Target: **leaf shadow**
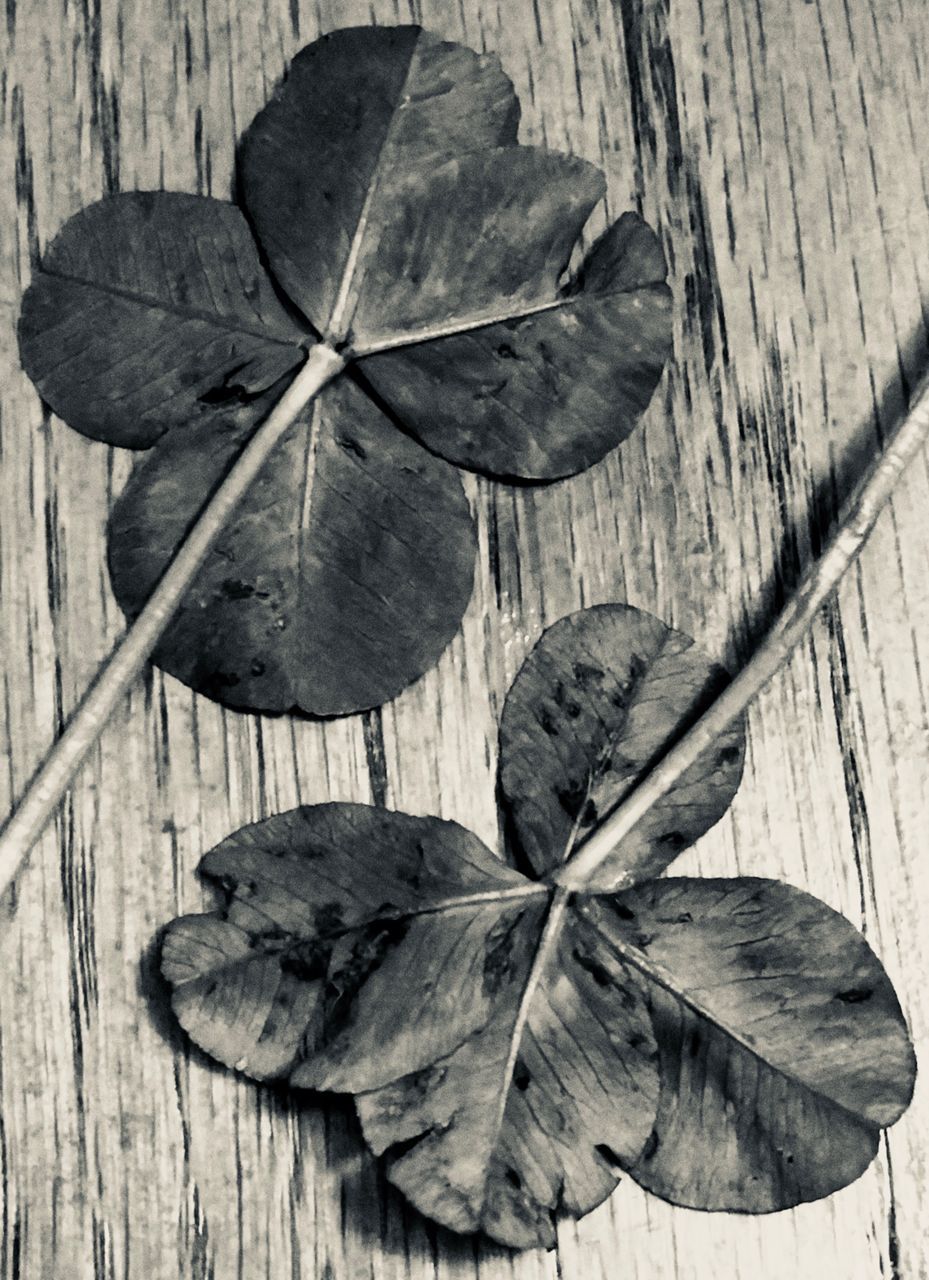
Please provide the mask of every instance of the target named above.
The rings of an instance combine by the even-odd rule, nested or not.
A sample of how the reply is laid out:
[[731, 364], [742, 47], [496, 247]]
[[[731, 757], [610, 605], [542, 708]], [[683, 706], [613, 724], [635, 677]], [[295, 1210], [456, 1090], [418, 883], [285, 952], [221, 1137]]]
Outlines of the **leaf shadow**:
[[147, 1008], [150, 1020], [156, 1031], [173, 1052], [210, 1069], [219, 1074], [225, 1074], [228, 1070], [192, 1043], [175, 1018], [171, 1004], [171, 987], [161, 973], [160, 956], [164, 938], [170, 926], [166, 924], [157, 931], [140, 956], [137, 973], [137, 991], [141, 1000]]
[[339, 1098], [347, 1110], [335, 1125], [331, 1123], [332, 1113], [327, 1101], [327, 1125], [328, 1151], [334, 1164], [342, 1170], [340, 1197], [346, 1222], [362, 1253], [370, 1257], [378, 1253], [394, 1258], [429, 1260], [436, 1269], [453, 1276], [473, 1276], [494, 1262], [512, 1260], [521, 1252], [493, 1242], [479, 1233], [460, 1235], [431, 1221], [410, 1204], [399, 1190], [388, 1181], [382, 1160], [375, 1158], [367, 1148], [351, 1099]]
[[[303, 1120], [298, 1126], [301, 1154], [311, 1146], [310, 1128], [324, 1130], [323, 1153], [329, 1171], [336, 1175], [332, 1189], [334, 1215], [341, 1213], [353, 1245], [367, 1257], [379, 1253], [397, 1258], [422, 1257], [451, 1275], [473, 1276], [481, 1265], [515, 1256], [518, 1251], [497, 1245], [480, 1235], [461, 1236], [434, 1223], [414, 1208], [387, 1178], [382, 1161], [373, 1155], [365, 1142], [351, 1096], [340, 1094], [324, 1094], [289, 1088], [285, 1082], [248, 1082], [264, 1112], [282, 1121]], [[236, 1074], [203, 1051], [188, 1038], [172, 1013], [170, 984], [161, 976], [159, 957], [168, 925], [158, 931], [139, 957], [137, 989], [148, 1010], [153, 1027], [173, 1053], [195, 1067], [222, 1077]], [[326, 1181], [318, 1180], [315, 1195], [325, 1194]], [[319, 1160], [319, 1144], [313, 1144], [312, 1158]]]

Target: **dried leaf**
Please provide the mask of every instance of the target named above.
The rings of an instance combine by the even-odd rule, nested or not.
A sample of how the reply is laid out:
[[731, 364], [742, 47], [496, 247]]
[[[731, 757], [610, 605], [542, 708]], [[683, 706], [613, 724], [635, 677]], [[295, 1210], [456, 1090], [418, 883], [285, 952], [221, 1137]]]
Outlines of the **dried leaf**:
[[[459, 476], [403, 436], [350, 380], [328, 386], [291, 427], [226, 526], [154, 653], [158, 665], [190, 686], [233, 707], [279, 712], [297, 709], [317, 715], [338, 715], [384, 703], [435, 663], [457, 630], [471, 593], [476, 538]], [[251, 437], [270, 397], [169, 432], [137, 466], [111, 516], [109, 564], [115, 595], [130, 620], [140, 611], [201, 507]]]
[[[332, 394], [290, 436], [191, 590], [155, 659], [200, 691], [236, 707], [347, 712], [390, 698], [434, 662], [458, 625], [469, 595], [474, 536], [463, 526], [461, 487], [381, 427], [384, 410], [436, 454], [490, 474], [547, 479], [586, 467], [626, 436], [651, 398], [670, 345], [670, 298], [658, 239], [636, 215], [627, 215], [601, 238], [574, 281], [562, 282], [576, 240], [606, 187], [601, 173], [581, 159], [516, 144], [518, 102], [496, 59], [440, 40], [413, 27], [347, 29], [322, 38], [295, 57], [285, 82], [245, 133], [240, 154], [240, 194], [276, 280], [266, 273], [248, 224], [233, 204], [188, 195], [134, 192], [105, 199], [72, 217], [49, 247], [23, 300], [19, 332], [23, 364], [52, 408], [84, 434], [115, 444], [146, 449], [172, 431], [157, 460], [140, 469], [112, 522], [110, 561], [117, 595], [131, 619], [184, 540], [249, 430], [268, 416], [272, 402], [318, 338], [357, 368], [353, 393]], [[339, 508], [316, 488], [314, 420], [324, 418], [323, 442], [375, 433], [382, 443], [367, 459], [365, 485]], [[373, 484], [394, 497], [373, 504], [371, 529], [362, 527]], [[223, 599], [224, 584], [240, 582], [250, 595]], [[348, 601], [341, 621], [328, 616], [340, 594]], [[314, 635], [296, 638], [312, 606]], [[234, 543], [243, 563], [219, 563]], [[443, 529], [450, 545], [438, 551], [434, 530]]]
[[913, 1052], [895, 993], [875, 954], [849, 921], [812, 896], [773, 880], [742, 877], [728, 880], [662, 879], [589, 903], [582, 912], [619, 956], [627, 957], [647, 981], [653, 1027], [660, 1049], [661, 1096], [650, 1139], [629, 1172], [640, 1184], [674, 1203], [699, 1208], [767, 1212], [824, 1196], [856, 1179], [876, 1155], [880, 1128], [894, 1123], [910, 1101], [914, 1074]]
[[[520, 876], [456, 824], [340, 803], [302, 808], [244, 829], [208, 853], [201, 868], [228, 896], [221, 911], [178, 919], [167, 929], [161, 958], [177, 1016], [194, 1041], [223, 1062], [259, 1079], [280, 1078], [294, 1086], [353, 1093], [366, 1140], [386, 1161], [388, 1176], [425, 1214], [458, 1231], [481, 1230], [510, 1246], [552, 1245], [559, 1214], [582, 1215], [609, 1195], [623, 1169], [664, 1198], [701, 1208], [768, 1211], [823, 1196], [857, 1177], [874, 1155], [880, 1130], [900, 1116], [911, 1095], [915, 1066], [904, 1020], [888, 978], [867, 943], [847, 920], [805, 893], [768, 879], [652, 879], [672, 856], [658, 838], [671, 813], [688, 842], [719, 817], [734, 792], [741, 766], [742, 734], [718, 772], [697, 771], [642, 837], [617, 851], [606, 886], [575, 892]], [[515, 681], [504, 712], [500, 754], [503, 789], [515, 806], [516, 851], [542, 873], [558, 868], [577, 834], [576, 819], [551, 800], [559, 775], [567, 787], [581, 767], [626, 750], [636, 769], [679, 734], [717, 674], [687, 638], [624, 606], [606, 606], [566, 618], [546, 632]], [[527, 788], [529, 755], [552, 742], [538, 759], [540, 786]], [[603, 793], [610, 803], [625, 787], [624, 775]], [[641, 714], [647, 697], [653, 723], [646, 729]], [[539, 722], [550, 713], [558, 735]], [[632, 886], [612, 892], [617, 877]]]
[[[641, 780], [673, 738], [702, 712], [729, 678], [724, 669], [705, 658], [689, 636], [671, 629], [649, 614], [627, 606], [607, 605], [566, 616], [547, 630], [523, 665], [508, 693], [500, 727], [501, 789], [520, 850], [536, 873], [544, 876], [566, 861], [583, 839]], [[735, 722], [601, 866], [589, 889], [606, 892], [660, 873], [683, 850], [715, 824], [729, 806], [741, 779], [744, 756], [744, 724]]]
[[239, 170], [244, 202], [278, 281], [320, 333], [345, 336], [345, 320], [356, 308], [358, 287], [372, 258], [379, 255], [378, 240], [388, 223], [392, 199], [418, 169], [428, 175], [446, 162], [471, 153], [516, 143], [519, 107], [511, 84], [494, 56], [480, 55], [460, 45], [441, 41], [417, 26], [387, 28], [347, 28], [330, 33], [303, 49], [292, 59], [283, 85], [247, 129], [242, 141]]
[[95, 439], [126, 447], [147, 448], [170, 428], [215, 414], [229, 402], [265, 391], [304, 359], [301, 344], [310, 339], [307, 326], [293, 320], [278, 300], [242, 213], [226, 202], [178, 193], [128, 192], [89, 205], [71, 218], [51, 243], [23, 299], [18, 333], [22, 363], [45, 401], [74, 428]]
[[548, 302], [519, 315], [514, 308], [496, 322], [431, 341], [418, 342], [360, 360], [359, 368], [425, 446], [456, 464], [497, 477], [548, 480], [576, 473], [594, 464], [629, 435], [648, 406], [671, 348], [670, 303], [665, 261], [654, 232], [635, 214], [625, 213], [593, 246], [574, 280], [550, 293]]
[[285, 1077], [295, 1086], [362, 1093], [359, 1112], [373, 1147], [388, 1152], [390, 1176], [427, 1214], [459, 1231], [482, 1230], [520, 1246], [551, 1240], [551, 1211], [561, 1204], [579, 1214], [610, 1193], [616, 1158], [634, 1159], [648, 1137], [658, 1095], [655, 1046], [645, 1005], [631, 977], [584, 920], [570, 920], [558, 937], [551, 978], [525, 1008], [527, 982], [549, 903], [549, 892], [504, 867], [477, 839], [455, 824], [339, 803], [295, 810], [239, 832], [207, 855], [201, 870], [231, 891], [227, 909], [218, 915], [184, 917], [172, 924], [163, 943], [163, 973], [175, 987], [174, 1009], [191, 1038], [221, 1061], [258, 1078]]

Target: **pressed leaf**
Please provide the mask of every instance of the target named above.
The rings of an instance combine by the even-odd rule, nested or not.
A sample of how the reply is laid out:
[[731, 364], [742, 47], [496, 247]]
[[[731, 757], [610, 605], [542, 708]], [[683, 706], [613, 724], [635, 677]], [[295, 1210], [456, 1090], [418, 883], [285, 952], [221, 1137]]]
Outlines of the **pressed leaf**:
[[[670, 628], [651, 615], [627, 606], [605, 604], [566, 616], [547, 630], [525, 661], [507, 695], [500, 727], [501, 790], [519, 849], [540, 876], [566, 862], [586, 835], [629, 794], [673, 740], [704, 709], [728, 679], [726, 671], [699, 651], [690, 637]], [[720, 819], [730, 804], [741, 779], [744, 756], [744, 725], [735, 722], [603, 862], [589, 888], [603, 892], [655, 875]]]
[[[739, 782], [742, 729], [721, 766], [699, 770], [608, 862], [610, 874], [578, 891], [522, 877], [456, 824], [342, 804], [303, 808], [244, 829], [207, 854], [202, 870], [229, 895], [223, 910], [173, 922], [165, 937], [162, 962], [179, 1019], [194, 1040], [223, 1062], [258, 1078], [285, 1078], [294, 1086], [353, 1093], [366, 1141], [385, 1161], [389, 1177], [423, 1213], [458, 1231], [482, 1230], [504, 1244], [552, 1245], [559, 1214], [582, 1215], [611, 1192], [622, 1169], [665, 1198], [695, 1207], [767, 1211], [825, 1195], [855, 1178], [874, 1156], [881, 1127], [895, 1121], [910, 1097], [916, 1065], [899, 1004], [878, 960], [850, 922], [805, 893], [767, 879], [654, 879], [672, 855], [658, 837], [672, 812], [683, 839], [692, 840], [721, 815]], [[513, 683], [501, 728], [501, 787], [511, 803], [537, 750], [539, 785], [514, 812], [514, 852], [541, 873], [557, 871], [578, 835], [578, 815], [551, 801], [554, 786], [624, 748], [630, 758], [653, 759], [678, 736], [719, 674], [686, 637], [629, 607], [604, 606], [565, 618], [545, 633]], [[598, 795], [611, 804], [627, 787], [621, 779]], [[539, 745], [561, 742], [549, 757]]]
[[[336, 715], [383, 703], [432, 666], [456, 631], [471, 594], [476, 537], [459, 477], [398, 432], [347, 378], [325, 389], [288, 430], [218, 540], [155, 651], [157, 664], [199, 691], [235, 707], [278, 712], [297, 709], [318, 715]], [[139, 464], [110, 517], [109, 570], [117, 599], [130, 619], [141, 609], [204, 501], [239, 455], [267, 407], [262, 400], [168, 433]]]
[[258, 394], [302, 362], [308, 330], [291, 318], [277, 298], [244, 217], [234, 205], [214, 199], [167, 192], [132, 192], [106, 198], [83, 209], [66, 223], [47, 250], [23, 300], [19, 328], [20, 353], [24, 367], [51, 408], [85, 435], [124, 447], [147, 448], [167, 429], [211, 415], [229, 399]]
[[169, 928], [163, 945], [163, 971], [174, 987], [174, 1009], [191, 1038], [221, 1061], [260, 1078], [285, 1076], [295, 1086], [363, 1093], [358, 1110], [372, 1146], [388, 1152], [390, 1175], [425, 1212], [459, 1232], [482, 1229], [511, 1244], [552, 1243], [555, 1211], [586, 1212], [616, 1185], [616, 1160], [635, 1158], [650, 1131], [657, 1098], [656, 1050], [646, 1010], [629, 972], [582, 919], [568, 921], [536, 987], [528, 986], [548, 907], [549, 893], [510, 870], [456, 824], [338, 803], [293, 811], [241, 831], [207, 855], [201, 869], [232, 895], [222, 915], [183, 917]]
[[[366, 1081], [386, 1067], [407, 1036], [388, 1016], [392, 1001], [366, 1000], [368, 1046], [346, 1064], [358, 996], [365, 983], [383, 986], [385, 961], [401, 972], [392, 956], [401, 942], [416, 958], [404, 978], [415, 983], [421, 997], [432, 965], [448, 964], [448, 1004], [422, 1002], [416, 1038], [425, 1062], [450, 1050], [487, 1016], [482, 964], [488, 928], [527, 907], [525, 898], [512, 903], [505, 895], [524, 880], [497, 860], [472, 834], [453, 823], [386, 812], [363, 805], [331, 804], [294, 810], [242, 829], [207, 855], [200, 869], [232, 892], [222, 916], [188, 916], [172, 924], [163, 946], [163, 972], [177, 987], [175, 1010], [190, 1035], [221, 1060], [260, 1078], [288, 1075], [306, 1086], [342, 1085], [352, 1067]], [[477, 900], [472, 908], [442, 909], [442, 905], [459, 896]], [[457, 994], [467, 995], [458, 1012], [465, 1029], [452, 1016]], [[465, 962], [476, 947], [478, 964], [469, 970]], [[303, 1018], [295, 1020], [296, 1000]], [[308, 1059], [308, 1044], [318, 1055]]]
[[[456, 629], [470, 596], [474, 543], [458, 481], [410, 446], [409, 434], [451, 461], [493, 474], [545, 479], [587, 466], [627, 435], [653, 394], [671, 335], [664, 259], [653, 232], [630, 214], [602, 237], [573, 281], [562, 281], [575, 243], [606, 185], [598, 169], [578, 158], [516, 144], [518, 102], [496, 59], [443, 41], [413, 27], [345, 29], [298, 53], [280, 90], [247, 130], [240, 151], [240, 192], [276, 281], [268, 275], [243, 214], [226, 202], [178, 194], [135, 192], [106, 199], [74, 215], [50, 245], [23, 300], [19, 334], [23, 363], [52, 408], [88, 436], [142, 449], [170, 436], [134, 477], [111, 522], [110, 564], [115, 592], [130, 619], [136, 619], [178, 555], [208, 526], [213, 549], [193, 585], [194, 560], [172, 587], [175, 617], [153, 652], [154, 660], [198, 690], [233, 707], [342, 715], [391, 698], [435, 662]], [[234, 484], [233, 462], [292, 390], [284, 375], [308, 366], [307, 352], [359, 366], [349, 390], [332, 391], [283, 438], [229, 529], [226, 515], [203, 515], [211, 498]], [[339, 455], [340, 441], [357, 443], [356, 463]], [[386, 430], [384, 413], [398, 415], [404, 432]], [[286, 400], [291, 422], [300, 411], [296, 396]]]
[[862, 936], [846, 919], [812, 896], [777, 881], [742, 877], [728, 880], [665, 879], [586, 904], [582, 913], [644, 979], [661, 1056], [661, 1093], [654, 1130], [630, 1172], [644, 1186], [672, 1202], [698, 1208], [766, 1212], [822, 1197], [856, 1179], [876, 1154], [880, 1128], [892, 1124], [906, 1108], [912, 1093], [916, 1064], [897, 998], [882, 966]]
[[656, 235], [637, 215], [628, 212], [607, 230], [588, 253], [577, 277], [533, 308], [500, 307], [496, 322], [362, 358], [359, 367], [415, 435], [430, 449], [458, 465], [497, 476], [545, 481], [572, 474], [597, 462], [630, 434], [651, 400], [671, 348], [671, 294], [665, 282], [666, 266]]
[[439, 39], [417, 26], [346, 28], [324, 36], [295, 55], [281, 88], [248, 128], [242, 141], [239, 169], [244, 202], [278, 280], [318, 331], [340, 342], [355, 306], [358, 286], [379, 249], [378, 244], [396, 192], [407, 183], [414, 168], [428, 174], [453, 158], [516, 142], [520, 105], [496, 58]]
[[[664, 258], [654, 234], [636, 215], [627, 214], [601, 238], [572, 282], [560, 284], [573, 244], [604, 187], [602, 176], [583, 161], [530, 147], [489, 148], [516, 139], [496, 70], [477, 61], [463, 83], [473, 94], [474, 133], [466, 115], [449, 118], [457, 101], [447, 79], [436, 79], [433, 62], [463, 56], [459, 50], [397, 28], [397, 32], [340, 32], [299, 54], [281, 90], [246, 133], [242, 153], [243, 196], [278, 277], [326, 340], [359, 356], [365, 376], [424, 445], [458, 465], [504, 477], [550, 480], [590, 466], [629, 434], [651, 399], [670, 349], [670, 300]], [[382, 99], [349, 116], [340, 82], [358, 55], [367, 58], [376, 43], [389, 53], [378, 75], [385, 77]], [[301, 282], [313, 278], [317, 292], [308, 295]]]

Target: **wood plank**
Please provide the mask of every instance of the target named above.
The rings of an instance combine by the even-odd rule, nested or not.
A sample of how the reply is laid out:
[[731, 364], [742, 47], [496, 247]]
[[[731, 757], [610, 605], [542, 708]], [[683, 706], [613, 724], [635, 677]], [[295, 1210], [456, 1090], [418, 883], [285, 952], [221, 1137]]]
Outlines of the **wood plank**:
[[[0, 727], [0, 807], [8, 807], [122, 627], [104, 572], [105, 516], [128, 471], [128, 458], [82, 439], [45, 414], [19, 366], [13, 329], [32, 254], [77, 207], [109, 190], [161, 187], [229, 195], [235, 138], [264, 100], [291, 54], [320, 31], [357, 22], [420, 21], [447, 37], [498, 50], [524, 101], [522, 139], [572, 150], [605, 166], [611, 213], [636, 206], [662, 230], [677, 306], [674, 362], [642, 430], [588, 474], [541, 490], [466, 481], [482, 537], [476, 588], [462, 631], [436, 669], [379, 714], [322, 724], [230, 714], [153, 672], [117, 716], [5, 907], [0, 985], [2, 1277], [387, 1278], [713, 1280], [760, 1275], [773, 1280], [912, 1280], [929, 1275], [926, 1181], [929, 1097], [924, 1086], [864, 1178], [829, 1200], [763, 1219], [698, 1214], [666, 1206], [625, 1180], [607, 1205], [561, 1232], [557, 1252], [515, 1255], [433, 1229], [388, 1188], [363, 1150], [349, 1106], [291, 1099], [214, 1068], [172, 1029], [154, 973], [153, 936], [163, 922], [203, 900], [193, 873], [200, 854], [238, 824], [300, 802], [384, 797], [389, 805], [456, 818], [497, 842], [495, 726], [509, 680], [544, 625], [582, 605], [623, 598], [689, 630], [730, 663], [740, 660], [799, 572], [927, 357], [929, 166], [919, 127], [929, 114], [929, 11], [900, 0], [821, 0], [779, 7], [746, 0], [233, 0], [211, 6], [191, 0], [8, 0], [0, 33]], [[749, 770], [732, 812], [675, 870], [778, 875], [817, 894], [865, 926], [896, 984], [920, 1048], [929, 1034], [925, 797], [929, 795], [927, 466], [910, 474], [837, 602], [752, 713]]]

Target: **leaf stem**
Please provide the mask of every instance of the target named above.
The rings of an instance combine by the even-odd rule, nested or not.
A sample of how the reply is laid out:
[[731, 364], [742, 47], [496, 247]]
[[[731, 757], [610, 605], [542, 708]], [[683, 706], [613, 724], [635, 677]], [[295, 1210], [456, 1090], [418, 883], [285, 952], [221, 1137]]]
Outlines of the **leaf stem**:
[[504, 1070], [502, 1085], [497, 1101], [494, 1132], [498, 1135], [502, 1125], [520, 1047], [532, 1004], [554, 948], [558, 943], [571, 894], [569, 890], [560, 886], [552, 893], [543, 929], [530, 966], [511, 1033], [509, 1050]]
[[929, 373], [921, 380], [907, 410], [884, 448], [854, 492], [824, 553], [811, 565], [765, 639], [735, 678], [648, 774], [578, 846], [572, 857], [550, 877], [552, 882], [581, 891], [595, 871], [646, 814], [675, 785], [685, 771], [712, 745], [723, 730], [748, 707], [754, 698], [785, 663], [809, 629], [817, 613], [857, 557], [902, 473], [929, 438]]
[[344, 358], [321, 342], [309, 349], [306, 361], [202, 511], [134, 623], [118, 643], [78, 705], [61, 737], [52, 747], [0, 833], [0, 897], [6, 892], [29, 850], [64, 795], [79, 766], [96, 741], [110, 715], [136, 679], [218, 536], [273, 450], [300, 413], [344, 367]]

